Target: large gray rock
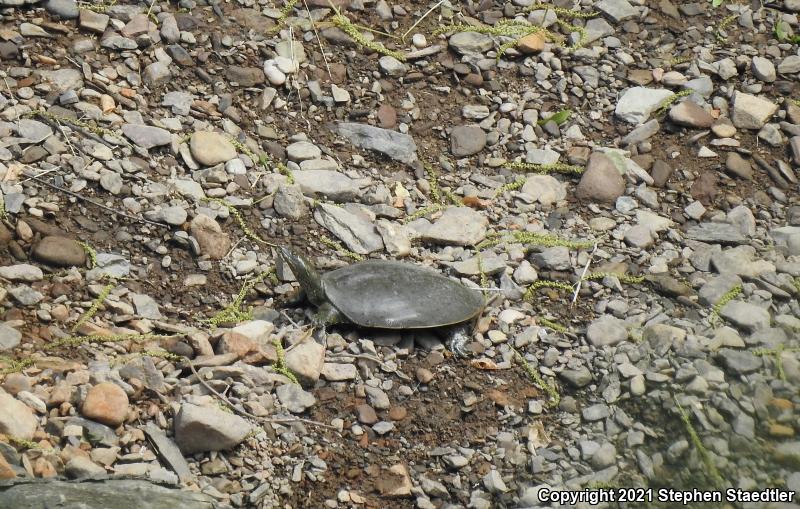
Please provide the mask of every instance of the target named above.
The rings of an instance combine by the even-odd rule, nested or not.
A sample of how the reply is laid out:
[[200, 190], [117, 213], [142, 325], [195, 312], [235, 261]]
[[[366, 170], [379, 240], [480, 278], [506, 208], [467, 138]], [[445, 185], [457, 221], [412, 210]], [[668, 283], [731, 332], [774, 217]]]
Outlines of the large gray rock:
[[38, 421], [29, 407], [9, 394], [4, 393], [0, 393], [0, 433], [22, 439], [31, 440], [38, 426]]
[[689, 239], [707, 243], [736, 244], [742, 244], [747, 240], [738, 227], [728, 223], [720, 223], [711, 222], [707, 223], [701, 223], [688, 229], [686, 236]]
[[483, 129], [477, 125], [466, 125], [453, 128], [450, 135], [451, 153], [456, 157], [466, 157], [478, 153], [486, 146], [487, 140], [487, 136]]
[[468, 246], [477, 244], [485, 238], [488, 220], [483, 214], [468, 207], [452, 207], [445, 210], [440, 218], [432, 224], [416, 225], [412, 223], [411, 227], [418, 231], [424, 240], [430, 242], [438, 244]]
[[665, 89], [652, 89], [644, 87], [633, 87], [626, 90], [619, 99], [615, 111], [615, 115], [625, 121], [634, 124], [640, 124], [646, 121], [652, 113], [658, 109], [666, 99], [673, 95], [672, 91]]
[[460, 54], [473, 54], [485, 52], [492, 48], [494, 44], [491, 36], [475, 32], [466, 31], [464, 32], [458, 32], [452, 35], [449, 40], [449, 46], [455, 51]]
[[777, 110], [779, 106], [766, 99], [756, 96], [743, 93], [738, 91], [734, 94], [733, 101], [732, 115], [731, 119], [733, 123], [737, 128], [748, 129], [761, 129]]
[[298, 170], [293, 172], [293, 176], [296, 184], [299, 185], [303, 193], [312, 196], [321, 196], [326, 197], [336, 202], [341, 202], [352, 201], [358, 194], [359, 188], [355, 181], [342, 173], [336, 171], [320, 169], [310, 169], [308, 170]]
[[4, 351], [13, 349], [21, 342], [22, 334], [18, 330], [3, 323], [0, 323], [0, 351]]
[[386, 129], [379, 128], [364, 124], [348, 122], [340, 122], [333, 125], [331, 129], [347, 139], [357, 147], [379, 152], [397, 161], [410, 164], [417, 160], [417, 147], [413, 138], [409, 135]]
[[628, 333], [624, 321], [617, 318], [611, 315], [606, 314], [594, 320], [587, 328], [586, 334], [587, 338], [592, 345], [600, 347], [603, 346], [613, 346], [627, 339]]
[[771, 318], [768, 311], [753, 304], [738, 300], [734, 300], [725, 305], [720, 311], [720, 316], [740, 327], [751, 332], [769, 327]]
[[0, 507], [19, 509], [41, 509], [45, 507], [55, 507], [89, 509], [224, 509], [231, 507], [219, 503], [210, 496], [194, 491], [185, 491], [175, 486], [155, 484], [144, 480], [126, 479], [88, 479], [73, 481], [26, 478], [0, 484]]
[[363, 216], [355, 214], [335, 205], [320, 203], [314, 213], [314, 219], [342, 241], [350, 249], [359, 254], [367, 254], [384, 248], [383, 242], [374, 225]]
[[123, 124], [122, 128], [123, 134], [135, 144], [143, 148], [147, 149], [170, 144], [172, 139], [172, 134], [168, 131], [158, 127], [135, 124]]
[[185, 454], [193, 454], [199, 452], [227, 450], [237, 446], [251, 432], [251, 425], [243, 418], [215, 407], [194, 405], [189, 403], [183, 403], [174, 420], [174, 433], [175, 441], [180, 449]]

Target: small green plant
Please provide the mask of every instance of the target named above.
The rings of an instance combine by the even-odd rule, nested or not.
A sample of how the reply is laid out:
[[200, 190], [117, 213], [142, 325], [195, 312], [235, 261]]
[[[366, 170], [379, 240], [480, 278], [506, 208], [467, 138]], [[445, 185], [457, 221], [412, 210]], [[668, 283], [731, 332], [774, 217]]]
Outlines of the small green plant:
[[556, 322], [549, 320], [545, 318], [540, 318], [536, 320], [541, 326], [550, 328], [557, 332], [564, 333], [568, 331], [568, 329], [562, 325]]
[[251, 320], [253, 320], [252, 307], [243, 310], [242, 305], [249, 291], [255, 287], [255, 285], [267, 278], [271, 278], [275, 277], [274, 269], [270, 269], [257, 275], [257, 276], [244, 282], [239, 292], [232, 302], [212, 317], [204, 321], [214, 327], [224, 323], [234, 323]]
[[572, 9], [561, 8], [540, 2], [528, 6], [523, 12], [529, 13], [536, 10], [549, 10], [554, 12], [558, 15], [568, 18], [572, 18], [589, 19], [598, 16], [600, 12], [582, 12]]
[[707, 450], [694, 427], [688, 414], [678, 401], [676, 397], [673, 397], [679, 416], [693, 445], [697, 451], [705, 467], [705, 472], [712, 482], [715, 487], [721, 488], [725, 485], [725, 481], [720, 474], [708, 450]]
[[662, 101], [656, 113], [657, 116], [666, 113], [670, 106], [678, 99], [692, 94], [693, 90], [688, 89], [673, 94]]
[[716, 37], [719, 41], [724, 41], [728, 38], [721, 33], [739, 16], [736, 14], [731, 14], [722, 20], [719, 24], [717, 28], [715, 33]]
[[755, 355], [765, 357], [773, 357], [779, 377], [782, 381], [786, 381], [786, 375], [783, 368], [782, 355], [783, 352], [800, 352], [800, 348], [786, 348], [782, 343], [778, 347], [770, 349], [763, 348], [761, 349], [755, 349], [751, 352]]
[[774, 34], [776, 38], [780, 42], [789, 42], [795, 44], [800, 43], [800, 35], [790, 35], [790, 28], [788, 24], [784, 21], [778, 21], [775, 25], [774, 30]]
[[283, 7], [281, 8], [279, 17], [276, 20], [276, 25], [269, 30], [273, 33], [278, 32], [299, 1], [300, 0], [287, 0]]
[[522, 21], [516, 20], [500, 20], [493, 26], [484, 25], [476, 26], [464, 24], [453, 24], [442, 26], [435, 30], [433, 35], [436, 36], [449, 32], [475, 32], [489, 35], [510, 37], [512, 40], [499, 46], [496, 58], [499, 60], [508, 49], [517, 45], [523, 37], [533, 34], [540, 34], [547, 41], [554, 42], [563, 46], [563, 38], [554, 34], [545, 28]]
[[27, 449], [42, 449], [42, 447], [37, 443], [30, 440], [24, 439], [16, 436], [6, 435], [8, 442], [16, 447]]
[[24, 359], [18, 360], [5, 356], [0, 356], [0, 364], [7, 366], [0, 369], [0, 375], [6, 375], [12, 373], [16, 373], [20, 372], [34, 364], [34, 361], [30, 359]]
[[640, 284], [644, 282], [646, 277], [642, 276], [634, 276], [627, 274], [620, 273], [602, 272], [598, 272], [594, 273], [591, 273], [587, 275], [582, 279], [587, 280], [594, 280], [603, 279], [607, 277], [612, 277], [618, 279], [620, 282], [630, 284]]
[[455, 205], [461, 205], [461, 201], [448, 190], [443, 190], [440, 185], [438, 173], [429, 165], [425, 163], [424, 168], [430, 188], [431, 197], [434, 202], [444, 206], [448, 200]]
[[93, 302], [90, 307], [78, 320], [71, 329], [71, 332], [76, 332], [80, 327], [82, 325], [91, 319], [97, 312], [115, 286], [114, 284], [107, 284]]
[[440, 204], [436, 203], [429, 206], [419, 209], [412, 214], [406, 217], [403, 222], [408, 223], [425, 216], [443, 210], [444, 206]]
[[285, 360], [285, 352], [279, 338], [274, 338], [273, 343], [276, 349], [277, 360], [273, 368], [276, 372], [284, 375], [293, 383], [299, 385], [299, 382], [297, 378], [286, 365]]
[[247, 238], [259, 243], [263, 243], [269, 245], [273, 245], [273, 244], [263, 239], [256, 234], [249, 228], [240, 212], [234, 206], [219, 198], [203, 198], [207, 201], [216, 203], [227, 209], [230, 215], [233, 216], [236, 221]]
[[552, 114], [545, 118], [539, 120], [538, 125], [542, 126], [546, 124], [551, 121], [555, 122], [557, 125], [561, 125], [568, 121], [572, 113], [571, 109], [562, 109], [557, 112]]
[[720, 317], [720, 312], [727, 304], [738, 296], [743, 292], [743, 288], [740, 284], [736, 286], [724, 294], [717, 303], [713, 306], [710, 320], [712, 324], [716, 324]]
[[[273, 157], [266, 153], [257, 156], [247, 145], [234, 138], [228, 138], [229, 142], [240, 152], [246, 155], [255, 163], [267, 170], [276, 169], [282, 174], [286, 176], [288, 184], [294, 184], [294, 177], [290, 170], [280, 161], [276, 161]], [[192, 137], [189, 134], [187, 138]]]
[[527, 180], [523, 178], [519, 178], [513, 182], [505, 184], [497, 188], [494, 193], [492, 199], [495, 199], [499, 196], [505, 192], [510, 191], [517, 190], [523, 187]]
[[30, 118], [38, 116], [54, 122], [70, 124], [85, 130], [101, 137], [106, 136], [112, 137], [124, 141], [121, 137], [112, 131], [89, 123], [78, 119], [74, 119], [67, 117], [56, 115], [44, 110], [40, 110], [32, 110], [22, 115], [23, 118]]
[[547, 247], [563, 246], [572, 249], [587, 249], [594, 246], [594, 242], [584, 241], [572, 241], [564, 239], [554, 235], [534, 232], [520, 231], [515, 231], [504, 234], [500, 232], [489, 234], [485, 240], [476, 246], [479, 250], [495, 246], [502, 243], [520, 243], [526, 245], [535, 245]]
[[551, 173], [574, 174], [581, 175], [585, 170], [585, 168], [580, 166], [561, 163], [543, 164], [539, 164], [519, 162], [510, 162], [503, 164], [503, 167], [511, 170], [544, 174]]
[[560, 395], [556, 386], [555, 383], [551, 384], [546, 383], [539, 372], [531, 366], [523, 356], [515, 348], [510, 347], [517, 362], [521, 365], [528, 376], [534, 384], [536, 386], [545, 391], [549, 397], [548, 405], [551, 407], [557, 407], [560, 402]]
[[93, 334], [84, 336], [70, 335], [48, 344], [43, 349], [50, 350], [64, 346], [77, 346], [90, 343], [112, 343], [130, 341], [137, 343], [147, 341], [157, 341], [175, 338], [175, 335], [166, 336], [148, 333], [144, 334], [115, 334], [109, 335]]
[[321, 243], [334, 250], [341, 256], [351, 259], [355, 261], [363, 261], [365, 257], [346, 248], [339, 243], [335, 241], [324, 235], [322, 235], [319, 239]]
[[115, 5], [117, 0], [111, 0], [110, 2], [100, 1], [96, 2], [82, 1], [77, 2], [78, 6], [83, 9], [89, 10], [98, 13], [104, 13], [110, 8]]
[[530, 284], [523, 296], [523, 300], [530, 302], [532, 301], [535, 293], [538, 289], [544, 288], [548, 288], [570, 292], [574, 291], [574, 286], [566, 282], [549, 280], [537, 280]]
[[405, 61], [406, 57], [404, 53], [397, 51], [388, 49], [382, 44], [367, 40], [361, 32], [358, 26], [354, 24], [344, 15], [337, 10], [335, 15], [331, 19], [333, 24], [348, 35], [351, 39], [359, 45], [372, 50], [380, 54], [393, 57], [400, 61]]
[[8, 214], [5, 205], [4, 197], [2, 193], [0, 193], [0, 221], [3, 220], [7, 220], [8, 218]]
[[89, 268], [91, 269], [97, 266], [97, 254], [95, 250], [92, 246], [87, 243], [82, 241], [78, 241], [78, 244], [80, 244], [86, 254], [86, 255], [89, 260]]

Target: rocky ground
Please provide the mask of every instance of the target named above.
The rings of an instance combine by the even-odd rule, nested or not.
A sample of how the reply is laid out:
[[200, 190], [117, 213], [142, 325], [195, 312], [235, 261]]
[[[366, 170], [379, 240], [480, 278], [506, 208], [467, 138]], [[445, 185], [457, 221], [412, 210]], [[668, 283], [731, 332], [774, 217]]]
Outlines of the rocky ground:
[[[265, 507], [520, 508], [549, 506], [541, 491], [617, 487], [727, 488], [800, 490], [800, 210], [797, 171], [800, 161], [798, 14], [798, 0], [738, 2], [608, 0], [575, 2], [362, 0], [119, 2], [0, 0], [0, 212], [0, 382], [0, 478], [0, 506], [58, 500], [58, 496], [100, 500], [128, 491], [170, 507]], [[364, 258], [400, 259], [435, 268], [488, 296], [464, 360], [446, 351], [440, 331], [382, 332], [344, 326], [315, 331], [295, 298], [293, 275], [276, 259], [275, 244], [291, 245], [325, 271]], [[71, 485], [36, 481], [56, 477], [85, 480]], [[139, 477], [140, 481], [98, 481], [106, 476]], [[791, 504], [744, 504], [748, 507], [799, 507]]]

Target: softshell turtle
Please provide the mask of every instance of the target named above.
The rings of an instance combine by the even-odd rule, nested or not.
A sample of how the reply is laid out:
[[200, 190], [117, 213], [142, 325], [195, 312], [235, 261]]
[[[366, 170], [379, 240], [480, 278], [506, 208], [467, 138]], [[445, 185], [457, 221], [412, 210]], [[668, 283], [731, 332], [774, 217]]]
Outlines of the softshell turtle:
[[364, 327], [387, 329], [422, 329], [452, 326], [449, 342], [450, 349], [462, 356], [466, 354], [464, 347], [468, 338], [468, 324], [482, 312], [485, 302], [481, 292], [471, 289], [430, 269], [407, 263], [382, 260], [369, 260], [346, 266], [320, 275], [307, 259], [285, 247], [278, 247], [279, 254], [292, 271], [306, 295], [307, 300], [318, 309], [311, 319], [317, 325], [330, 325], [338, 323], [350, 323]]

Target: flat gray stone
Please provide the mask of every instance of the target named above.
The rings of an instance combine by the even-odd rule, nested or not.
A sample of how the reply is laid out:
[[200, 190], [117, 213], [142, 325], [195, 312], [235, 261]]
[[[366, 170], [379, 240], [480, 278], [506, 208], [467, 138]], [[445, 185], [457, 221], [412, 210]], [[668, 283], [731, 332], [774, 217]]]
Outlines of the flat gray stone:
[[738, 227], [728, 223], [706, 222], [708, 223], [701, 223], [688, 229], [686, 236], [689, 239], [709, 243], [734, 244], [744, 244], [747, 240]]
[[275, 392], [281, 404], [287, 408], [292, 413], [296, 414], [301, 413], [316, 404], [316, 400], [312, 394], [304, 390], [298, 385], [289, 383], [278, 386]]
[[746, 350], [737, 350], [725, 348], [720, 350], [715, 357], [729, 371], [736, 374], [745, 374], [754, 372], [762, 368], [762, 359]]
[[374, 224], [362, 216], [355, 214], [335, 205], [320, 203], [314, 212], [315, 220], [343, 242], [350, 249], [359, 254], [366, 254], [383, 249], [384, 245], [380, 235], [376, 231]]
[[31, 119], [20, 119], [17, 126], [17, 130], [20, 137], [25, 139], [30, 143], [40, 143], [53, 134], [52, 128], [47, 124]]
[[483, 214], [469, 207], [450, 207], [443, 212], [442, 216], [433, 223], [420, 229], [413, 226], [421, 235], [423, 240], [437, 244], [467, 246], [475, 245], [485, 239], [488, 220]]
[[742, 301], [734, 300], [723, 306], [720, 312], [720, 316], [739, 327], [747, 330], [751, 332], [769, 327], [771, 318], [768, 311], [758, 306]]
[[619, 23], [623, 21], [637, 16], [639, 11], [626, 0], [602, 0], [593, 6], [614, 22]]
[[128, 509], [225, 509], [231, 507], [220, 503], [208, 495], [194, 491], [183, 490], [176, 486], [155, 484], [144, 480], [122, 479], [86, 479], [71, 481], [26, 478], [9, 481], [0, 492], [0, 507], [19, 509], [39, 509], [46, 507], [101, 508]]
[[754, 130], [761, 129], [777, 110], [779, 106], [766, 99], [757, 96], [746, 94], [738, 91], [734, 94], [731, 120], [737, 128]]
[[450, 37], [449, 42], [449, 46], [456, 52], [462, 55], [467, 54], [481, 54], [491, 49], [494, 45], [492, 38], [488, 35], [475, 32], [466, 31], [464, 32], [457, 32]]
[[159, 127], [136, 124], [122, 124], [122, 133], [135, 144], [148, 150], [152, 148], [170, 144], [172, 140], [172, 134], [168, 131]]
[[588, 341], [593, 345], [597, 347], [608, 346], [612, 346], [628, 339], [628, 332], [625, 326], [625, 322], [609, 314], [605, 314], [592, 321], [587, 328], [586, 336]]
[[0, 267], [0, 277], [13, 281], [33, 282], [42, 280], [44, 276], [42, 270], [38, 267], [28, 264], [17, 264]]
[[719, 276], [711, 278], [708, 282], [701, 287], [698, 293], [700, 303], [706, 306], [713, 306], [717, 304], [723, 296], [734, 288], [742, 284], [741, 278], [734, 274], [723, 274]]
[[239, 416], [211, 406], [199, 406], [188, 403], [183, 403], [174, 419], [174, 433], [175, 441], [183, 454], [193, 454], [199, 452], [229, 450], [241, 443], [251, 431], [251, 426], [246, 420]]
[[417, 147], [413, 138], [409, 135], [364, 124], [348, 122], [338, 122], [331, 129], [358, 147], [364, 149], [376, 151], [405, 164], [410, 164], [417, 160]]
[[45, 8], [49, 13], [57, 15], [64, 19], [75, 19], [80, 15], [76, 0], [49, 0], [43, 3]]
[[3, 323], [0, 323], [0, 351], [5, 351], [10, 350], [18, 346], [21, 341], [22, 335], [18, 330]]
[[62, 93], [68, 90], [80, 90], [84, 85], [82, 72], [73, 68], [64, 68], [51, 71], [36, 71], [43, 81], [50, 83], [57, 92]]
[[177, 474], [180, 481], [185, 483], [194, 479], [189, 466], [175, 442], [167, 437], [166, 433], [154, 423], [151, 422], [146, 424], [143, 429], [148, 439], [153, 445], [155, 450], [158, 455], [169, 468]]
[[155, 319], [157, 320], [163, 318], [159, 310], [158, 304], [156, 302], [152, 297], [144, 294], [132, 293], [131, 298], [136, 309], [136, 313], [143, 318]]
[[625, 121], [634, 124], [640, 124], [648, 120], [649, 116], [660, 107], [665, 100], [673, 95], [672, 91], [665, 89], [654, 89], [643, 87], [633, 87], [626, 90], [622, 95], [618, 101], [615, 110], [615, 115]]
[[451, 153], [456, 157], [466, 157], [478, 153], [486, 146], [487, 140], [487, 136], [483, 129], [476, 125], [467, 125], [453, 128], [450, 134], [450, 141]]

